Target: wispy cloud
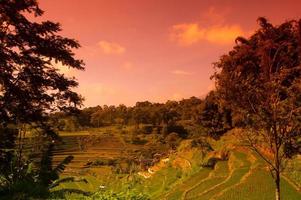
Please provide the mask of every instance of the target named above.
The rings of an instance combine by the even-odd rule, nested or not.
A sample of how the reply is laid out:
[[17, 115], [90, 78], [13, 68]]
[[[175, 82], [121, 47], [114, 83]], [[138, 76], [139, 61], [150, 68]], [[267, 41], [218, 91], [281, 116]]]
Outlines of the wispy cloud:
[[177, 42], [178, 44], [183, 45], [185, 46], [194, 44], [203, 41], [205, 41], [216, 44], [227, 44], [232, 43], [235, 39], [237, 37], [241, 35], [244, 33], [241, 27], [237, 25], [219, 25], [207, 27], [205, 28], [196, 23], [193, 23], [189, 24], [181, 24], [175, 25], [172, 27], [171, 38], [172, 40]]
[[117, 43], [113, 42], [108, 42], [110, 41], [101, 40], [103, 41], [98, 42], [98, 45], [101, 49], [103, 53], [108, 54], [123, 54], [126, 50], [126, 48]]
[[[206, 41], [215, 44], [222, 45], [232, 43], [237, 36], [245, 35], [245, 31], [239, 25], [235, 24], [227, 24], [223, 15], [218, 13], [215, 9], [211, 7], [202, 17], [199, 22], [187, 23], [182, 23], [173, 25], [170, 29], [170, 36], [171, 40], [176, 42], [180, 45], [187, 46], [201, 42]], [[206, 21], [206, 26], [205, 24]]]
[[172, 74], [179, 75], [192, 75], [193, 73], [187, 71], [181, 70], [175, 70], [171, 71]]

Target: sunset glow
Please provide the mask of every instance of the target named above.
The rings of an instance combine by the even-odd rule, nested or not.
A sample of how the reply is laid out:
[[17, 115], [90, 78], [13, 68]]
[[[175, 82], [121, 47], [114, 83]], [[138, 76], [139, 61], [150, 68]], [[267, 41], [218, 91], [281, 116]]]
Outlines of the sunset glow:
[[43, 18], [60, 22], [63, 29], [62, 34], [78, 40], [82, 47], [76, 53], [79, 58], [83, 59], [86, 64], [86, 70], [81, 72], [60, 68], [63, 73], [77, 78], [80, 84], [78, 91], [86, 99], [84, 103], [86, 107], [106, 104], [111, 105], [125, 104], [132, 105], [137, 101], [148, 100], [154, 102], [164, 102], [168, 100], [177, 100], [193, 96], [202, 97], [214, 87], [210, 77], [213, 72], [212, 63], [218, 60], [221, 55], [231, 49], [237, 36], [249, 36], [257, 26], [256, 19], [260, 16], [267, 17], [274, 25], [289, 19], [299, 18], [301, 7], [301, 0], [293, 0], [242, 1], [234, 0], [226, 1], [218, 0], [211, 1], [191, 0], [74, 0], [40, 0], [40, 6], [45, 12]]

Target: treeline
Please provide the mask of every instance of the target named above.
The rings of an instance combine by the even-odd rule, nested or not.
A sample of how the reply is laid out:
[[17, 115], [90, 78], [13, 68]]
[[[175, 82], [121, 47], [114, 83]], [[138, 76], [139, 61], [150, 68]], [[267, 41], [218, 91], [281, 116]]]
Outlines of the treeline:
[[85, 108], [73, 115], [61, 113], [57, 113], [52, 116], [52, 119], [57, 126], [58, 130], [73, 131], [80, 130], [91, 127], [98, 127], [114, 125], [134, 125], [138, 126], [142, 124], [148, 124], [154, 126], [173, 123], [182, 120], [197, 121], [199, 117], [201, 108], [204, 102], [203, 100], [195, 97], [178, 101], [168, 101], [165, 103], [152, 103], [148, 101], [141, 102], [137, 102], [135, 106], [129, 107], [122, 104], [118, 106], [106, 106], [108, 105]]
[[185, 128], [191, 127], [198, 128], [193, 132], [200, 132], [214, 134], [216, 136], [220, 135], [232, 127], [232, 120], [231, 111], [221, 106], [214, 91], [213, 91], [208, 94], [206, 98], [202, 99], [194, 97], [177, 101], [168, 101], [165, 103], [152, 103], [148, 101], [138, 102], [133, 106], [126, 106], [122, 104], [118, 106], [106, 106], [108, 105], [85, 108], [72, 115], [58, 112], [52, 115], [51, 122], [59, 131], [75, 131], [84, 130], [88, 128], [95, 128], [114, 125], [130, 125], [135, 126], [138, 128], [142, 126], [147, 129], [146, 124], [149, 127], [176, 127], [174, 126]]

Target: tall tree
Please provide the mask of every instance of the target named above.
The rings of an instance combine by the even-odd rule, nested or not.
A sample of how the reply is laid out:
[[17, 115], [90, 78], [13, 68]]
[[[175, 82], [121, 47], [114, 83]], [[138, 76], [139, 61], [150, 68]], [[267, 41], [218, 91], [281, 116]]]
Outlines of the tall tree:
[[59, 72], [59, 70], [52, 64], [61, 62], [65, 67], [83, 69], [83, 62], [74, 58], [73, 48], [79, 48], [80, 46], [76, 40], [63, 37], [57, 34], [61, 29], [59, 24], [48, 21], [44, 21], [40, 23], [30, 21], [25, 15], [25, 13], [32, 14], [36, 17], [41, 16], [44, 12], [39, 8], [36, 0], [0, 0], [0, 7], [0, 82], [1, 86], [0, 101], [0, 113], [1, 125], [4, 126], [9, 123], [29, 123], [40, 120], [51, 111], [59, 109], [64, 110], [79, 105], [81, 101], [81, 97], [70, 89], [79, 85], [74, 78], [68, 78]]
[[243, 117], [243, 123], [238, 123], [246, 129], [242, 135], [250, 148], [257, 152], [268, 165], [276, 186], [276, 199], [280, 200], [280, 181], [281, 173], [285, 166], [286, 161], [298, 152], [298, 140], [301, 134], [301, 73], [301, 21], [288, 21], [278, 26], [274, 26], [264, 18], [258, 18], [260, 28], [248, 39], [240, 37], [236, 40], [237, 45], [228, 54], [221, 57], [220, 61], [215, 64], [217, 70], [214, 76], [217, 85], [217, 89], [226, 103], [230, 106], [235, 115]]
[[[40, 17], [43, 13], [36, 0], [1, 0], [0, 3], [0, 131], [1, 139], [10, 138], [10, 141], [0, 143], [0, 160], [5, 162], [0, 163], [1, 173], [5, 173], [11, 169], [9, 164], [12, 160], [12, 153], [7, 152], [13, 148], [16, 138], [7, 136], [7, 134], [13, 134], [8, 129], [11, 124], [15, 126], [20, 130], [19, 133], [25, 133], [24, 128], [24, 124], [32, 124], [45, 126], [45, 121], [51, 112], [58, 111], [68, 111], [73, 110], [81, 104], [82, 98], [76, 93], [71, 90], [79, 84], [74, 78], [68, 78], [55, 67], [55, 63], [60, 63], [66, 67], [83, 70], [83, 61], [75, 58], [72, 49], [81, 47], [76, 40], [60, 36], [57, 32], [61, 31], [60, 24], [49, 21], [35, 22], [38, 20], [29, 20], [29, 17]], [[52, 131], [48, 130], [43, 132], [48, 134], [53, 133]], [[23, 146], [20, 146], [21, 151]]]

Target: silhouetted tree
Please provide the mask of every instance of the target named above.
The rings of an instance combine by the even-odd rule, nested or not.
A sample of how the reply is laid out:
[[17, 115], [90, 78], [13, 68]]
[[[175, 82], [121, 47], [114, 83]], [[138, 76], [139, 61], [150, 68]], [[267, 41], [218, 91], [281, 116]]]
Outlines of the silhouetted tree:
[[[36, 17], [42, 16], [43, 12], [39, 7], [36, 0], [1, 0], [0, 3], [0, 128], [2, 133], [1, 140], [5, 138], [12, 138], [8, 143], [4, 142], [0, 143], [0, 149], [6, 151], [15, 144], [16, 138], [3, 135], [12, 133], [6, 130], [12, 125], [19, 130], [19, 144], [22, 143], [21, 138], [25, 136], [26, 128], [25, 124], [44, 127], [49, 115], [56, 111], [72, 111], [81, 104], [82, 98], [76, 93], [71, 90], [79, 84], [74, 78], [68, 78], [57, 69], [56, 64], [60, 63], [65, 67], [73, 68], [83, 70], [83, 61], [74, 58], [72, 49], [81, 47], [77, 41], [59, 35], [58, 33], [61, 29], [59, 24], [48, 21], [37, 22], [29, 20], [29, 15]], [[11, 170], [10, 165], [14, 159], [8, 158], [0, 158], [6, 161], [0, 163], [2, 169], [0, 173], [5, 173]], [[22, 158], [22, 146], [20, 146], [19, 154], [17, 157], [20, 161]], [[50, 135], [54, 137], [56, 135], [51, 131], [42, 132]]]
[[48, 21], [39, 23], [29, 21], [24, 14], [25, 12], [34, 14], [36, 16], [40, 16], [44, 13], [38, 6], [36, 0], [2, 0], [0, 3], [0, 15], [1, 19], [0, 23], [0, 58], [0, 82], [1, 86], [0, 107], [0, 111], [1, 125], [4, 126], [9, 123], [29, 123], [40, 120], [50, 111], [59, 110], [66, 110], [74, 107], [80, 105], [81, 99], [79, 95], [70, 89], [79, 85], [74, 78], [68, 78], [59, 72], [54, 63], [61, 63], [66, 67], [79, 69], [83, 69], [83, 61], [75, 59], [71, 48], [78, 48], [79, 44], [75, 40], [63, 37], [57, 34], [61, 29], [59, 24]]
[[300, 63], [301, 59], [301, 21], [288, 21], [278, 26], [274, 26], [264, 18], [259, 18], [258, 20], [260, 27], [248, 40], [240, 37], [236, 39], [237, 45], [228, 54], [221, 57], [220, 61], [215, 64], [217, 71], [214, 77], [217, 84], [217, 89], [224, 101], [230, 106], [235, 115], [239, 115], [244, 122], [239, 124], [246, 129], [242, 134], [248, 145], [252, 149], [265, 160], [269, 167], [272, 175], [275, 181], [276, 189], [276, 199], [280, 200], [280, 176], [285, 166], [286, 160], [290, 158], [298, 152], [298, 139], [301, 135], [301, 67]]

